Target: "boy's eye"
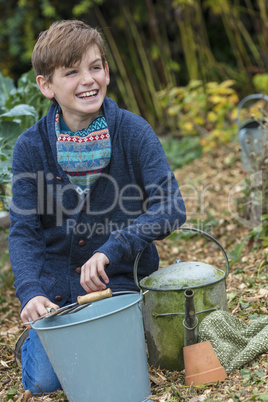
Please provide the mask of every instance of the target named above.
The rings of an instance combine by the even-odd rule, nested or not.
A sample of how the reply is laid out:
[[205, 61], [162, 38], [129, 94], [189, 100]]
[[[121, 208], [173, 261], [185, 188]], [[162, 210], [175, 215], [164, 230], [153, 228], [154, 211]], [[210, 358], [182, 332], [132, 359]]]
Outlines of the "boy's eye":
[[76, 70], [70, 70], [72, 71], [68, 71], [66, 74], [66, 76], [68, 76], [76, 73]]
[[101, 66], [97, 65], [95, 66], [94, 67], [93, 65], [92, 70], [100, 70], [101, 68]]

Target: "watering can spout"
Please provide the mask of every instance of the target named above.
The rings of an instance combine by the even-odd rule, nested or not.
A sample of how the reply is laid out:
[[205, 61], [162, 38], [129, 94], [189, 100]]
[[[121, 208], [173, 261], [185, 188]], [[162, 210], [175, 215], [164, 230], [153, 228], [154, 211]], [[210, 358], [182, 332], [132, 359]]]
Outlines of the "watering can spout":
[[187, 346], [195, 344], [198, 342], [198, 338], [197, 331], [198, 320], [195, 313], [194, 296], [194, 291], [191, 289], [186, 289], [184, 293], [185, 299], [185, 318], [183, 322], [184, 330], [184, 346]]

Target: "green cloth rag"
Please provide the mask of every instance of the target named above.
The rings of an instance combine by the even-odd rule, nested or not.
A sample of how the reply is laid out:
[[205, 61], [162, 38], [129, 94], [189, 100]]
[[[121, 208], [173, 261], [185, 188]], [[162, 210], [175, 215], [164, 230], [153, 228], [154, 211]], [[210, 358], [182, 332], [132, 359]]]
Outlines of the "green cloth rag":
[[268, 316], [264, 316], [253, 320], [248, 324], [246, 324], [236, 317], [225, 311], [218, 310], [205, 317], [200, 324], [198, 342], [210, 341], [210, 342], [227, 374], [236, 369], [240, 369], [246, 364], [253, 360], [258, 355], [268, 351]]

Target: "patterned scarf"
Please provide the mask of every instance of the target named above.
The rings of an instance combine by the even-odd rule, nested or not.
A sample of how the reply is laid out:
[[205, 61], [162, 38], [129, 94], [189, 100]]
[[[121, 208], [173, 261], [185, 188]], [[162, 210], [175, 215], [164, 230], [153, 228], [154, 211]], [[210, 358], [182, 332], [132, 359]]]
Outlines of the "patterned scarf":
[[106, 120], [104, 115], [100, 115], [91, 122], [89, 127], [75, 132], [70, 131], [64, 122], [61, 116], [61, 111], [58, 107], [55, 120], [55, 127], [57, 138], [57, 159], [59, 164], [67, 175], [79, 194], [83, 196], [87, 194], [94, 183], [100, 177], [102, 170], [110, 163], [111, 149], [111, 145], [109, 132]]

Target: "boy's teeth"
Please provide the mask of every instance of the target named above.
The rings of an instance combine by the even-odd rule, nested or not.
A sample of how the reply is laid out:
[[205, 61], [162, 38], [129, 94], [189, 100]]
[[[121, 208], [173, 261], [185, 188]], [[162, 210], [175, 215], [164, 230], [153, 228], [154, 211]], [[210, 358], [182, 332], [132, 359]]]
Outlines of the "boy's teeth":
[[78, 96], [81, 98], [82, 97], [86, 97], [95, 96], [97, 92], [98, 91], [89, 91], [91, 92], [86, 92]]

